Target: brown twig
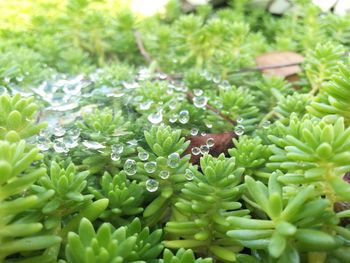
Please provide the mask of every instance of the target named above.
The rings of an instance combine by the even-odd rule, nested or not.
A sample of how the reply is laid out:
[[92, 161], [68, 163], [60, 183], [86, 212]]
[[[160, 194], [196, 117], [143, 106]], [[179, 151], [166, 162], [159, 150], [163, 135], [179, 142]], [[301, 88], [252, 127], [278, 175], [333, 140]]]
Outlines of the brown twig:
[[293, 62], [295, 63], [278, 64], [272, 65], [262, 66], [247, 68], [242, 68], [236, 71], [232, 71], [228, 73], [230, 74], [236, 74], [248, 72], [260, 71], [268, 69], [272, 69], [288, 67], [300, 65], [303, 62]]
[[[145, 48], [142, 41], [140, 32], [136, 30], [134, 32], [134, 37], [138, 48], [140, 52], [148, 64], [152, 64], [153, 60]], [[211, 111], [233, 125], [236, 125], [236, 121], [231, 119], [231, 118], [224, 114], [220, 111], [208, 103], [205, 107], [209, 110]], [[173, 78], [172, 76], [165, 73], [162, 70], [158, 65], [156, 68], [156, 72], [167, 75], [167, 80], [175, 81], [173, 80], [179, 79], [177, 78]], [[192, 101], [193, 101], [194, 96], [191, 92], [187, 92], [186, 94], [188, 98]]]

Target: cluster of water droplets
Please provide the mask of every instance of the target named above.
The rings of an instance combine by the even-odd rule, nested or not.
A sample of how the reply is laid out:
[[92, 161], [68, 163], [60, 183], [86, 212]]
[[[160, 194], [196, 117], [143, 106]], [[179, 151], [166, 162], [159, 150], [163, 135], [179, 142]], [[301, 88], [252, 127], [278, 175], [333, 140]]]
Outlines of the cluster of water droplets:
[[243, 123], [244, 119], [242, 117], [238, 117], [236, 121], [237, 123], [237, 124], [234, 129], [235, 134], [238, 136], [239, 136], [243, 135], [245, 131], [245, 126], [244, 128]]
[[[209, 153], [211, 148], [215, 145], [215, 139], [211, 137], [209, 137], [206, 141], [206, 143], [197, 147], [198, 146], [192, 147], [191, 152], [194, 156], [207, 154]], [[205, 136], [206, 134], [202, 135]]]
[[54, 127], [50, 127], [46, 129], [41, 130], [39, 134], [36, 138], [37, 147], [42, 151], [47, 151], [52, 148], [56, 153], [68, 153], [70, 149], [77, 147], [79, 144], [80, 130], [76, 128], [66, 130], [63, 126], [56, 126]]

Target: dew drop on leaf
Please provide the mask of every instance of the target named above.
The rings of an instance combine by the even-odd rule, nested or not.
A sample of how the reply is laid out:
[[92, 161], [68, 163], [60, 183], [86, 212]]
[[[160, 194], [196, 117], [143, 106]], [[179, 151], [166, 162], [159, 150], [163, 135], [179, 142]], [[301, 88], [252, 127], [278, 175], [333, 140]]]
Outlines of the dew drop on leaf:
[[51, 141], [46, 137], [42, 136], [38, 136], [37, 139], [37, 147], [42, 151], [46, 151], [50, 149], [50, 147]]
[[213, 82], [217, 84], [221, 82], [219, 81], [221, 81], [219, 76], [215, 76], [214, 78], [213, 76]]
[[193, 99], [193, 103], [195, 107], [199, 108], [203, 108], [207, 105], [207, 101], [208, 101], [207, 97], [203, 96], [195, 96]]
[[238, 117], [236, 121], [237, 121], [237, 123], [241, 124], [242, 123], [244, 119], [242, 117]]
[[189, 169], [186, 169], [185, 174], [185, 178], [190, 181], [193, 180], [194, 176], [193, 172]]
[[150, 155], [146, 152], [140, 152], [138, 153], [138, 157], [141, 161], [145, 161], [148, 160], [149, 156]]
[[179, 115], [178, 114], [174, 114], [169, 118], [169, 122], [171, 123], [175, 123], [178, 119]]
[[119, 153], [112, 152], [111, 155], [111, 159], [112, 161], [116, 161], [120, 160], [120, 156], [121, 157]]
[[136, 174], [136, 163], [135, 161], [131, 159], [127, 159], [124, 164], [123, 168], [124, 170], [127, 175], [131, 176], [135, 174]]
[[89, 149], [96, 150], [102, 149], [106, 147], [106, 146], [103, 145], [97, 142], [91, 141], [84, 141], [82, 144], [87, 148]]
[[124, 150], [124, 146], [121, 144], [115, 144], [111, 146], [112, 152], [120, 155], [123, 151]]
[[206, 123], [206, 127], [210, 129], [211, 128], [214, 126], [210, 123]]
[[270, 127], [271, 122], [267, 120], [268, 121], [264, 121], [262, 124], [262, 128], [267, 129]]
[[188, 123], [189, 119], [190, 119], [189, 112], [188, 110], [182, 110], [181, 112], [180, 110], [179, 117], [179, 121], [181, 124], [185, 124]]
[[156, 180], [152, 179], [148, 179], [146, 182], [146, 187], [147, 191], [152, 192], [154, 192], [158, 190], [159, 184]]
[[146, 110], [150, 109], [150, 108], [153, 103], [154, 102], [150, 100], [145, 102], [144, 102], [140, 104], [140, 110]]
[[71, 137], [67, 136], [66, 135], [63, 139], [63, 141], [66, 146], [66, 147], [70, 148], [74, 148], [78, 146], [78, 144], [77, 140]]
[[151, 113], [148, 117], [147, 119], [153, 124], [158, 124], [162, 122], [163, 118], [163, 116], [161, 112], [154, 112], [156, 113]]
[[66, 131], [63, 127], [59, 126], [58, 126], [54, 128], [53, 133], [56, 137], [61, 137], [65, 135]]
[[154, 173], [156, 170], [157, 166], [156, 162], [152, 161], [153, 162], [148, 162], [144, 164], [144, 168], [147, 173]]
[[192, 128], [190, 131], [190, 132], [192, 136], [196, 136], [198, 133], [198, 129], [196, 128]]
[[240, 136], [244, 134], [244, 129], [245, 131], [244, 126], [241, 125], [237, 125], [234, 130], [235, 134], [239, 136]]
[[80, 129], [74, 128], [76, 129], [71, 129], [67, 131], [67, 135], [71, 137], [75, 140], [79, 138], [80, 134]]
[[164, 170], [162, 171], [161, 171], [159, 175], [161, 179], [165, 179], [164, 180], [169, 178], [170, 174], [169, 171]]
[[180, 162], [180, 157], [179, 153], [175, 152], [176, 153], [171, 153], [168, 157], [167, 164], [169, 167], [174, 168], [178, 167]]
[[203, 90], [199, 89], [194, 89], [193, 92], [195, 96], [199, 96], [203, 95]]
[[54, 145], [53, 143], [53, 148], [55, 152], [60, 153], [67, 153], [68, 151], [68, 149], [65, 144], [61, 141], [55, 140]]

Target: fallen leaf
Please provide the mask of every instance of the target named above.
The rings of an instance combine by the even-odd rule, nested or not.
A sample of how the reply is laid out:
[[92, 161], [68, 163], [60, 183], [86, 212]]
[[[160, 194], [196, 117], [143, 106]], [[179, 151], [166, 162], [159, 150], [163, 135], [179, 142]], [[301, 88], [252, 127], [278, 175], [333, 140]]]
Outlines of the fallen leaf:
[[207, 134], [203, 136], [199, 135], [195, 136], [189, 136], [185, 138], [191, 142], [189, 146], [184, 153], [185, 154], [191, 154], [191, 157], [190, 162], [193, 164], [198, 164], [201, 156], [203, 156], [201, 154], [197, 155], [193, 155], [192, 152], [192, 148], [201, 146], [207, 144], [207, 140], [211, 137], [214, 141], [214, 145], [210, 148], [210, 154], [216, 157], [223, 153], [226, 155], [228, 153], [228, 149], [232, 148], [233, 144], [233, 143], [232, 139], [238, 136], [233, 132], [224, 132], [226, 133], [212, 134]]
[[289, 77], [294, 75], [300, 72], [301, 68], [298, 64], [304, 61], [304, 57], [297, 53], [290, 51], [282, 51], [278, 52], [271, 52], [259, 55], [256, 59], [257, 66], [262, 68], [262, 74], [269, 76], [274, 76]]

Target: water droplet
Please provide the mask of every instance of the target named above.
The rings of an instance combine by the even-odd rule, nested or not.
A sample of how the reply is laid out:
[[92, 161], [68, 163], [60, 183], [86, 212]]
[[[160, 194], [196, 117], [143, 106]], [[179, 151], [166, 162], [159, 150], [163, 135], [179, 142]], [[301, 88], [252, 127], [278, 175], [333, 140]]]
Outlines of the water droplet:
[[24, 77], [22, 76], [17, 76], [16, 79], [17, 82], [22, 82], [24, 79]]
[[190, 132], [192, 136], [196, 136], [198, 133], [198, 129], [196, 128], [192, 128]]
[[152, 113], [148, 116], [148, 120], [153, 124], [158, 124], [162, 122], [163, 118], [163, 116], [161, 112], [154, 112], [156, 113]]
[[57, 140], [56, 139], [53, 145], [53, 148], [55, 152], [60, 153], [67, 153], [69, 151], [65, 144], [61, 141]]
[[210, 129], [211, 128], [214, 126], [210, 123], [206, 123], [206, 127]]
[[208, 81], [212, 80], [210, 79], [212, 78], [210, 73], [206, 70], [205, 70], [200, 74]]
[[63, 141], [67, 148], [74, 148], [78, 146], [78, 144], [77, 140], [71, 137], [70, 137], [67, 136], [63, 138]]
[[153, 161], [152, 162], [148, 162], [144, 164], [144, 168], [147, 173], [153, 173], [155, 172], [157, 167], [157, 163]]
[[72, 129], [67, 131], [67, 135], [71, 137], [75, 140], [77, 140], [79, 138], [80, 134], [80, 129], [76, 128]]
[[177, 96], [177, 100], [181, 102], [185, 100], [186, 99], [186, 95], [184, 94], [178, 94]]
[[239, 136], [243, 135], [244, 134], [244, 130], [245, 130], [244, 126], [240, 125], [237, 125], [234, 130], [235, 134]]
[[194, 89], [193, 92], [195, 96], [199, 96], [203, 95], [203, 90], [199, 89]]
[[112, 161], [116, 161], [120, 160], [120, 156], [121, 157], [119, 153], [112, 152], [111, 155], [111, 159]]
[[63, 137], [61, 136], [65, 135], [66, 131], [63, 127], [59, 126], [58, 126], [54, 128], [53, 133], [56, 137]]
[[119, 154], [119, 155], [123, 152], [124, 148], [125, 147], [121, 144], [115, 144], [111, 146], [112, 153]]
[[209, 147], [213, 147], [215, 143], [215, 140], [212, 138], [208, 138], [206, 142]]
[[138, 143], [136, 139], [131, 140], [127, 141], [127, 145], [128, 144], [131, 146], [136, 146]]
[[124, 164], [123, 168], [124, 170], [127, 175], [131, 176], [135, 174], [136, 174], [136, 163], [135, 161], [131, 159], [127, 159]]
[[8, 93], [7, 92], [7, 91], [6, 87], [2, 86], [0, 86], [0, 95]]
[[206, 132], [201, 132], [201, 136], [206, 136], [207, 135]]
[[244, 119], [242, 117], [238, 117], [236, 121], [237, 121], [237, 123], [241, 124], [242, 123]]
[[213, 82], [217, 84], [221, 82], [219, 81], [221, 81], [219, 76], [215, 76], [214, 78], [213, 76]]
[[185, 178], [190, 181], [193, 180], [194, 176], [194, 174], [190, 169], [186, 169], [185, 174]]
[[164, 180], [169, 178], [170, 174], [170, 172], [165, 170], [161, 171], [159, 175], [161, 179], [165, 179]]
[[4, 80], [6, 83], [10, 83], [11, 79], [11, 77], [5, 77]]
[[208, 154], [210, 149], [208, 145], [201, 145], [200, 148], [201, 153], [204, 155], [204, 154]]
[[153, 101], [151, 100], [144, 102], [140, 104], [140, 110], [146, 110], [150, 109], [150, 108], [153, 103]]
[[87, 148], [89, 149], [96, 150], [102, 149], [106, 147], [106, 146], [103, 145], [97, 142], [91, 141], [84, 141], [82, 144]]
[[163, 80], [167, 79], [167, 75], [163, 73], [158, 73], [157, 76], [160, 80]]
[[168, 157], [167, 164], [169, 167], [174, 168], [178, 167], [180, 162], [180, 157], [179, 153], [175, 152], [176, 153], [171, 153]]
[[176, 107], [177, 103], [176, 99], [173, 99], [169, 101], [168, 104], [169, 109], [174, 110]]
[[150, 155], [146, 152], [140, 152], [138, 153], [138, 157], [141, 161], [145, 161], [148, 160], [149, 156]]
[[264, 129], [268, 129], [271, 123], [271, 122], [267, 120], [268, 121], [264, 121], [262, 124], [262, 126]]
[[125, 88], [128, 89], [134, 89], [139, 87], [139, 84], [136, 82], [125, 82], [125, 81], [122, 83]]
[[175, 123], [178, 119], [179, 115], [175, 113], [176, 114], [174, 114], [169, 118], [169, 122], [171, 123]]
[[193, 147], [191, 150], [192, 154], [194, 155], [198, 155], [202, 152], [201, 151], [199, 147]]
[[50, 147], [51, 141], [46, 137], [42, 136], [38, 136], [37, 139], [37, 145], [38, 149], [42, 151], [46, 151], [50, 149]]
[[231, 88], [231, 86], [228, 80], [223, 80], [225, 81], [222, 81], [221, 85], [219, 86], [222, 86], [224, 89], [229, 90], [227, 89]]
[[181, 112], [180, 110], [179, 117], [179, 122], [183, 124], [189, 123], [188, 122], [190, 118], [189, 113], [189, 111], [187, 110], [182, 110]]
[[156, 180], [152, 179], [148, 179], [146, 182], [146, 187], [147, 191], [152, 192], [154, 192], [158, 190], [159, 184]]
[[197, 98], [197, 96], [193, 98], [193, 102], [195, 107], [199, 108], [203, 108], [207, 105], [207, 101], [208, 101], [207, 97], [203, 96], [198, 96]]

